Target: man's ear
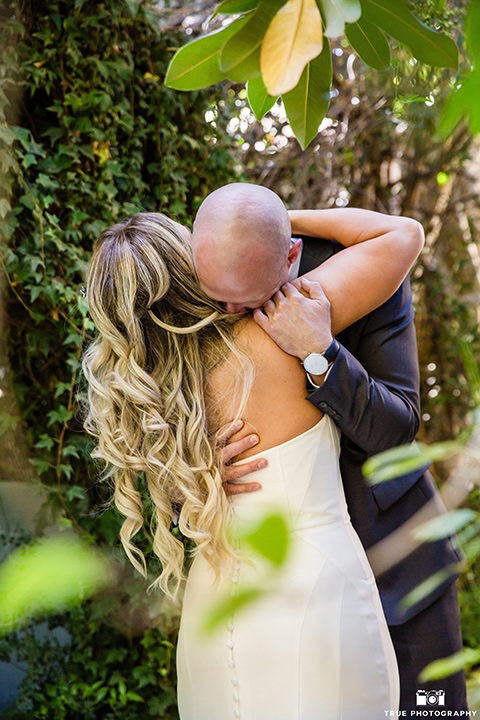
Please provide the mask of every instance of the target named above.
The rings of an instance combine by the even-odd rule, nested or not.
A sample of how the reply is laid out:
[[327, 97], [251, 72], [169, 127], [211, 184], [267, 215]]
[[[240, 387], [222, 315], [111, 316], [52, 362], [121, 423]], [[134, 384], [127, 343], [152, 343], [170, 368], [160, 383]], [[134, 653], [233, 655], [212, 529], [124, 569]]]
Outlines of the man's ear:
[[301, 250], [302, 246], [302, 240], [297, 238], [292, 245], [289, 252], [287, 259], [288, 264], [289, 268], [297, 259]]

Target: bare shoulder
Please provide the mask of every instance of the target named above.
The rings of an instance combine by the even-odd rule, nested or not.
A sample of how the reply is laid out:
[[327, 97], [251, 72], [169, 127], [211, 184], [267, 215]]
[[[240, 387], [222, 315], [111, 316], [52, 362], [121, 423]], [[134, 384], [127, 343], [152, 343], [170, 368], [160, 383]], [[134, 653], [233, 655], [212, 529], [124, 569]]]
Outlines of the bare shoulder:
[[284, 352], [252, 318], [242, 320], [235, 338], [235, 346], [240, 354], [232, 353], [210, 375], [207, 394], [209, 412], [213, 426], [217, 429], [234, 419], [238, 411], [239, 385], [245, 372], [246, 364], [250, 364], [253, 375], [250, 392], [242, 414], [246, 426], [240, 435], [247, 434], [253, 430], [260, 435], [260, 443], [244, 456], [288, 440], [312, 426], [323, 415], [305, 399], [305, 373], [298, 359]]

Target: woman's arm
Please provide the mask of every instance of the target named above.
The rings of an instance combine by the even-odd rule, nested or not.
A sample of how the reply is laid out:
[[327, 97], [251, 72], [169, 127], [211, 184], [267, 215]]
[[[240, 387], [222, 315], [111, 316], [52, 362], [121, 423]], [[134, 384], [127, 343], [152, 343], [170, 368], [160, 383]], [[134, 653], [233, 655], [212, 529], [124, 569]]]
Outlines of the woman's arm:
[[[337, 241], [347, 248], [331, 257], [304, 277], [312, 281], [320, 283], [330, 303], [331, 309], [332, 332], [336, 334], [386, 301], [399, 287], [422, 248], [424, 240], [423, 228], [417, 221], [404, 217], [392, 216], [360, 209], [347, 208], [323, 210], [294, 210], [289, 212], [293, 234], [303, 234]], [[301, 287], [300, 279], [293, 283], [297, 288]]]

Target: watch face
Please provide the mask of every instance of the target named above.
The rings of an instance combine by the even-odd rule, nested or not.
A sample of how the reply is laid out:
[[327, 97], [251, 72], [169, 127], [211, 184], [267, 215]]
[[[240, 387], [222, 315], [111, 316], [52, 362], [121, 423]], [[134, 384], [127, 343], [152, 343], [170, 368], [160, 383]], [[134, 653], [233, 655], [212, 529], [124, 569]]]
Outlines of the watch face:
[[320, 375], [324, 374], [327, 370], [329, 366], [329, 362], [322, 354], [318, 353], [313, 353], [308, 355], [303, 362], [304, 369], [311, 375]]

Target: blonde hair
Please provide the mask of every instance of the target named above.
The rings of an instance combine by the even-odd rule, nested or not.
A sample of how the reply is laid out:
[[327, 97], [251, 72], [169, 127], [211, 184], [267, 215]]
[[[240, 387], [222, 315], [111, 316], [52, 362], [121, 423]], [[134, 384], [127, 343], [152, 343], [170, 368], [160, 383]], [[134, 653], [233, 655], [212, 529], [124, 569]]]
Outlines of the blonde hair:
[[[162, 563], [162, 572], [153, 584], [175, 597], [183, 576], [184, 546], [170, 531], [179, 492], [184, 499], [178, 523], [182, 534], [195, 542], [197, 552], [203, 552], [216, 571], [235, 554], [229, 538], [231, 511], [216, 462], [215, 442], [208, 430], [205, 395], [209, 371], [232, 351], [238, 359], [239, 353], [233, 343], [233, 323], [239, 317], [226, 314], [222, 307], [203, 293], [196, 279], [189, 240], [179, 226], [160, 213], [139, 213], [103, 232], [95, 244], [89, 270], [87, 296], [90, 313], [99, 334], [84, 356], [83, 369], [89, 385], [85, 428], [99, 440], [92, 456], [103, 460], [107, 466], [103, 477], [113, 479], [115, 507], [125, 516], [120, 535], [126, 554], [137, 569], [146, 576], [145, 556], [132, 540], [144, 524], [145, 512], [140, 484], [142, 472], [154, 507], [152, 520], [153, 550]], [[246, 402], [252, 376], [246, 371], [240, 379], [239, 413]]]

